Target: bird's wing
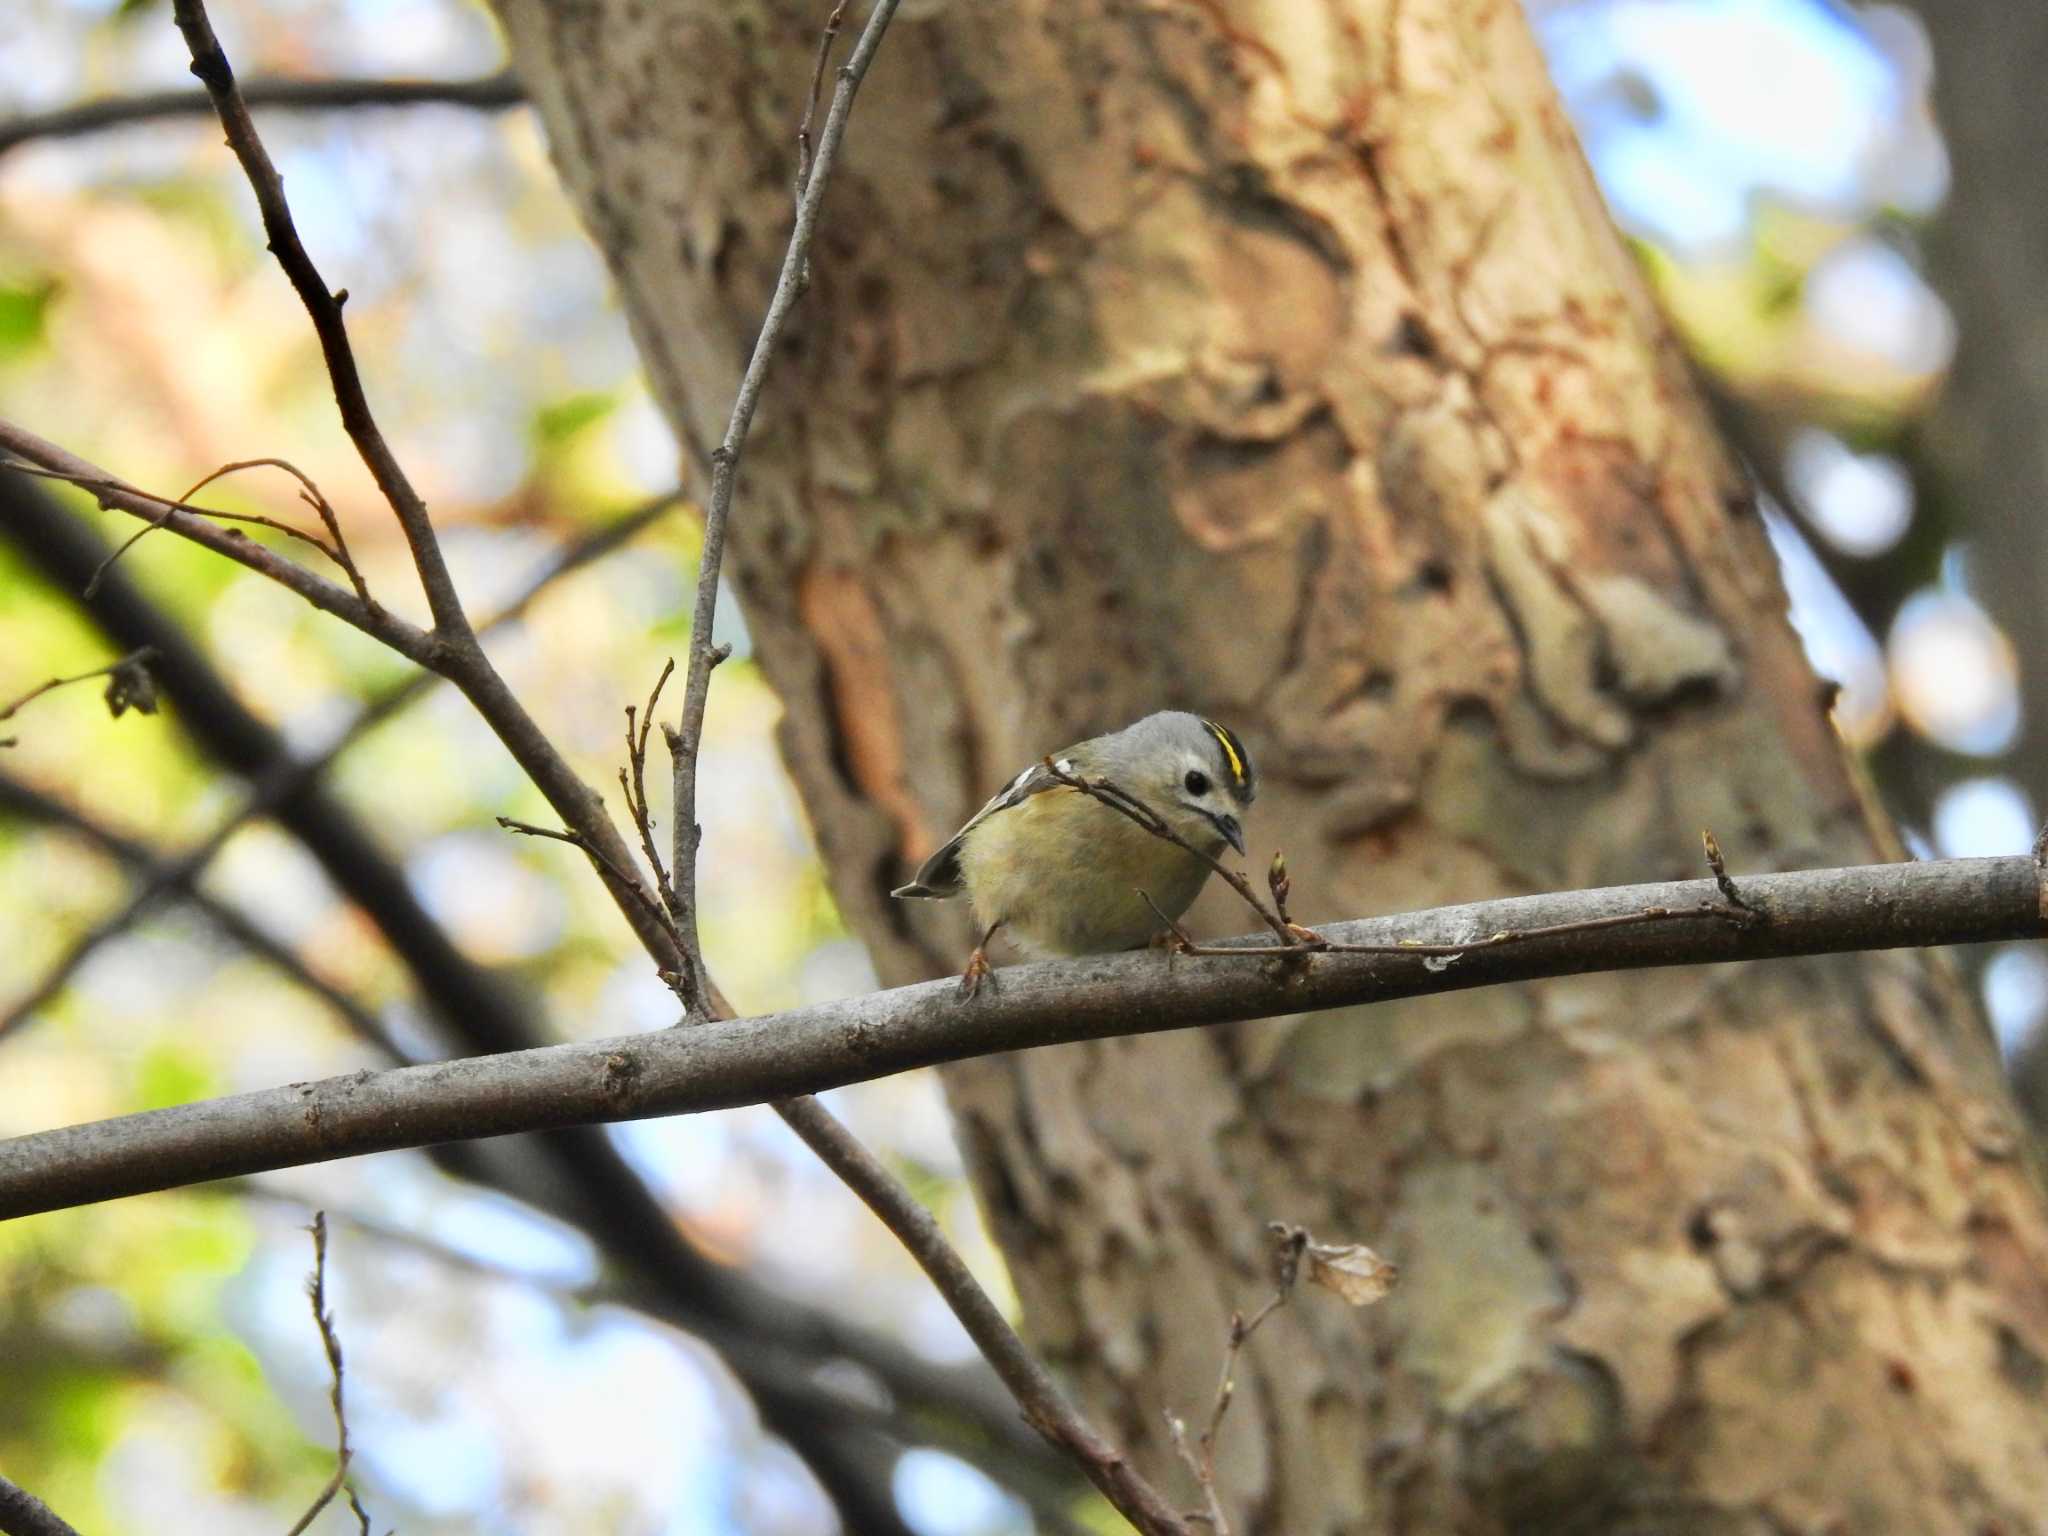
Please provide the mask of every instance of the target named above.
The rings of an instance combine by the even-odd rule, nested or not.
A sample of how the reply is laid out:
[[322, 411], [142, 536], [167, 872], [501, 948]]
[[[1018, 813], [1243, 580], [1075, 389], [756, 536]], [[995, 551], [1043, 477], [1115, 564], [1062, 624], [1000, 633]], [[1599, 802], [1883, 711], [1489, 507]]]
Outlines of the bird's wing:
[[[963, 887], [959, 858], [964, 839], [976, 827], [995, 814], [1014, 807], [1033, 796], [1062, 786], [1041, 762], [1027, 767], [998, 792], [920, 867], [913, 882], [891, 892], [895, 898], [941, 899], [958, 894]], [[1062, 772], [1072, 772], [1074, 764], [1064, 758], [1057, 763]]]

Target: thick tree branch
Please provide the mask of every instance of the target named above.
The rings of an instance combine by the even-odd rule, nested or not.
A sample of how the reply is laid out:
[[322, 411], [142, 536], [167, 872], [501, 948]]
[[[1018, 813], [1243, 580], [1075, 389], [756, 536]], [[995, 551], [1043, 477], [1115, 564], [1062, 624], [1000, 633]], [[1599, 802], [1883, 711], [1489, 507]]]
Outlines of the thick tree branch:
[[[251, 109], [319, 111], [440, 104], [493, 112], [525, 104], [524, 91], [510, 70], [464, 80], [252, 78], [239, 83], [243, 99]], [[33, 142], [67, 139], [138, 124], [213, 116], [213, 102], [204, 90], [174, 89], [88, 101], [0, 121], [0, 154]]]
[[[1705, 912], [1693, 923], [1665, 918], [1588, 930], [1583, 926], [1624, 916], [1712, 907], [1720, 894], [1711, 879], [1504, 899], [1319, 928], [1332, 943], [1372, 946], [1376, 953], [1176, 960], [1151, 952], [1040, 963], [1003, 970], [999, 987], [969, 1003], [945, 980], [755, 1018], [294, 1085], [0, 1141], [0, 1218], [372, 1151], [771, 1102], [938, 1062], [1037, 1046], [1332, 1008], [1546, 977], [1601, 971], [2041, 937], [2044, 933], [2042, 872], [2030, 856], [1887, 865], [1743, 877], [1740, 890], [1764, 920], [1738, 927]], [[1576, 925], [1576, 929], [1503, 944], [1493, 936]], [[1431, 947], [1410, 957], [1398, 952], [1405, 939]], [[1471, 944], [1457, 959], [1444, 949]]]

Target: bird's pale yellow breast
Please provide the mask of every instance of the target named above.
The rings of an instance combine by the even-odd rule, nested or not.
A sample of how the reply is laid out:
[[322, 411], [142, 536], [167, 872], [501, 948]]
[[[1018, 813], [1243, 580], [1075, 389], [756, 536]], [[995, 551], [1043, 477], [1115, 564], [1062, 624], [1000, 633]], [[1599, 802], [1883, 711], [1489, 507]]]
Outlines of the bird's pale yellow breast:
[[1077, 790], [1055, 787], [993, 815], [967, 833], [961, 844], [960, 862], [965, 885], [982, 923], [1003, 922], [1032, 947], [1061, 954], [1108, 951], [1145, 944], [1161, 927], [1145, 898], [1176, 918], [1193, 902], [1208, 866]]

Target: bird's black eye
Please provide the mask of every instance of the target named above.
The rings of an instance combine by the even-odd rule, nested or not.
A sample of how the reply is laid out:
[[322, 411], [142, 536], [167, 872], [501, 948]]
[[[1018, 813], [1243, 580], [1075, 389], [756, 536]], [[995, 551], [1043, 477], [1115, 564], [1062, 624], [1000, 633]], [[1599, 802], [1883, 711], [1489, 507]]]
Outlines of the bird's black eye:
[[1183, 781], [1185, 789], [1189, 794], [1198, 798], [1207, 794], [1211, 786], [1209, 778], [1199, 770], [1188, 770]]

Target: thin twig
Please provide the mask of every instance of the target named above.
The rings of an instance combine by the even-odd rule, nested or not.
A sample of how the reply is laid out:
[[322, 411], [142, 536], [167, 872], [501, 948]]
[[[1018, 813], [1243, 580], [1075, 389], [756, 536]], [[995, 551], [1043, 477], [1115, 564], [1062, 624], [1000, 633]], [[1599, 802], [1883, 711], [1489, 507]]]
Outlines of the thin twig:
[[1283, 944], [1270, 948], [1270, 953], [1300, 954], [1320, 947], [1311, 931], [1294, 927], [1259, 898], [1245, 878], [1174, 831], [1164, 818], [1142, 799], [1103, 777], [1087, 778], [1064, 769], [1048, 755], [1041, 764], [1049, 775], [1060, 783], [1081, 792], [1120, 813], [1156, 837], [1173, 844], [1205, 864], [1229, 884], [1260, 919], [1280, 938]]
[[1734, 883], [1727, 871], [1723, 854], [1717, 840], [1711, 830], [1702, 828], [1701, 835], [1705, 856], [1721, 896], [1730, 907], [1755, 916], [1754, 909], [1738, 892]]
[[685, 960], [700, 998], [709, 992], [696, 927], [696, 862], [702, 834], [696, 818], [697, 768], [710, 673], [722, 657], [712, 637], [724, 547], [739, 463], [774, 353], [804, 285], [802, 278], [820, 212], [857, 91], [896, 9], [898, 0], [877, 0], [839, 76], [819, 137], [816, 155], [797, 204], [793, 228], [777, 281], [736, 396], [724, 437], [712, 456], [712, 487], [706, 513], [684, 694], [677, 727], [667, 736], [672, 762], [672, 874], [684, 916]]
[[[163, 512], [109, 553], [85, 584], [83, 595], [89, 600], [95, 595], [106, 572], [149, 533], [163, 528], [173, 512], [182, 511], [213, 519], [264, 526], [313, 547], [342, 570], [364, 605], [375, 609], [366, 584], [349, 553], [335, 513], [313, 480], [287, 461], [272, 457], [227, 463], [208, 473], [176, 499], [150, 497], [161, 501]], [[192, 506], [191, 497], [223, 476], [257, 467], [283, 468], [301, 483], [301, 498], [316, 510], [333, 539], [331, 544], [273, 518]], [[21, 473], [65, 481], [90, 491], [134, 490], [108, 477], [82, 477], [18, 462], [9, 462], [0, 466]]]
[[[837, 0], [822, 30], [804, 112], [796, 136], [797, 161], [793, 184], [793, 197], [799, 209], [810, 181], [813, 159], [812, 127], [821, 95], [823, 81], [845, 12], [848, 0]], [[799, 291], [807, 290], [810, 282], [810, 264], [807, 250], [798, 268]]]
[[[156, 655], [154, 647], [143, 646], [106, 665], [69, 676], [52, 678], [22, 694], [0, 708], [0, 722], [9, 719], [30, 702], [52, 691], [103, 676], [114, 678], [107, 691], [108, 707], [116, 717], [132, 706], [144, 713], [155, 713], [156, 703], [153, 686], [148, 682], [147, 667]], [[12, 746], [15, 739], [10, 737], [0, 741], [0, 746]]]
[[1499, 930], [1466, 941], [1430, 942], [1402, 938], [1389, 943], [1350, 943], [1333, 941], [1320, 931], [1294, 923], [1285, 910], [1291, 885], [1283, 858], [1277, 853], [1267, 875], [1274, 904], [1262, 902], [1244, 877], [1178, 834], [1152, 806], [1106, 778], [1084, 778], [1064, 769], [1049, 757], [1042, 764], [1053, 779], [1097, 799], [1151, 833], [1201, 860], [1222, 877], [1281, 940], [1273, 945], [1205, 945], [1193, 940], [1179, 924], [1167, 918], [1148, 893], [1139, 892], [1171, 933], [1177, 952], [1186, 955], [1298, 959], [1315, 954], [1395, 955], [1455, 961], [1472, 951], [1633, 925], [1707, 918], [1740, 926], [1765, 921], [1763, 913], [1735, 895], [1710, 834], [1706, 834], [1717, 886], [1725, 900], [1678, 908], [1650, 905], [1636, 910], [1523, 929]]
[[[614, 889], [623, 891], [639, 903], [647, 919], [667, 934], [675, 947], [681, 949], [683, 936], [665, 905], [648, 892], [644, 883], [633, 873], [619, 865], [580, 831], [547, 828], [501, 815], [494, 819], [501, 828], [522, 835], [560, 842], [583, 851]], [[695, 995], [690, 989], [690, 979], [684, 974], [666, 966], [658, 966], [657, 974], [687, 1008], [695, 1006]]]
[[[692, 623], [690, 661], [678, 725], [664, 734], [671, 755], [675, 913], [690, 983], [685, 998], [687, 1021], [704, 1022], [725, 1011], [704, 965], [697, 927], [695, 871], [701, 833], [696, 821], [696, 782], [710, 674], [730, 650], [712, 642], [721, 560], [740, 458], [776, 345], [794, 303], [808, 284], [808, 254], [821, 204], [855, 95], [896, 7], [896, 0], [878, 0], [840, 75], [813, 162], [808, 157], [810, 109], [800, 130], [796, 218], [777, 284], [741, 383], [724, 438], [713, 456], [713, 474]], [[776, 1102], [775, 1111], [884, 1222], [912, 1254], [1022, 1407], [1028, 1423], [1077, 1461], [1090, 1479], [1145, 1536], [1187, 1536], [1186, 1524], [1144, 1477], [1067, 1402], [1041, 1363], [1026, 1349], [925, 1209], [815, 1098], [800, 1096]], [[841, 2], [828, 19], [814, 74], [812, 106], [844, 9]]]
[[656, 888], [672, 921], [679, 925], [684, 921], [683, 911], [654, 835], [654, 820], [645, 785], [645, 766], [650, 736], [655, 721], [660, 696], [675, 667], [672, 657], [666, 661], [643, 707], [637, 712], [631, 704], [625, 709], [628, 764], [620, 769], [620, 782], [646, 858], [652, 870]]
[[1194, 1478], [1206, 1505], [1202, 1518], [1216, 1536], [1230, 1536], [1231, 1527], [1221, 1502], [1215, 1474], [1215, 1447], [1220, 1428], [1234, 1396], [1236, 1365], [1246, 1343], [1267, 1319], [1290, 1300], [1299, 1277], [1301, 1256], [1310, 1239], [1305, 1228], [1272, 1222], [1276, 1291], [1248, 1320], [1241, 1312], [1233, 1312], [1229, 1321], [1225, 1349], [1208, 1419], [1198, 1438], [1190, 1443], [1185, 1422], [1169, 1410], [1165, 1416], [1175, 1449]]
[[339, 618], [418, 664], [445, 671], [445, 659], [433, 636], [386, 609], [367, 603], [358, 595], [232, 529], [221, 529], [207, 519], [221, 515], [207, 509], [182, 505], [132, 485], [14, 423], [0, 419], [0, 468], [65, 481], [90, 492], [100, 507], [120, 511], [166, 529], [273, 580], [321, 610]]
[[210, 23], [203, 0], [174, 0], [173, 15], [191, 56], [191, 70], [206, 89], [232, 148], [256, 197], [268, 245], [301, 300], [317, 334], [346, 432], [401, 525], [426, 594], [437, 634], [452, 641], [472, 634], [424, 503], [397, 462], [370, 409], [342, 315], [347, 290], [331, 291], [314, 265], [298, 233], [284, 193], [283, 182], [257, 132], [246, 101]]
[[[307, 1283], [310, 1305], [330, 1369], [332, 1381], [330, 1396], [336, 1429], [336, 1467], [330, 1480], [285, 1536], [300, 1536], [344, 1487], [352, 1456], [345, 1408], [343, 1352], [333, 1318], [326, 1304], [326, 1220], [324, 1211], [316, 1211], [309, 1229], [313, 1240], [314, 1266]], [[364, 1536], [368, 1536], [370, 1528], [367, 1515], [351, 1489], [348, 1501], [358, 1517]]]
[[[244, 100], [253, 109], [320, 111], [436, 104], [495, 111], [525, 104], [524, 91], [510, 70], [466, 80], [252, 78], [241, 83]], [[92, 100], [0, 121], [0, 154], [33, 142], [68, 139], [122, 127], [166, 120], [213, 116], [213, 102], [203, 90], [165, 90], [149, 93]]]

